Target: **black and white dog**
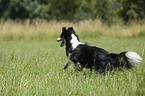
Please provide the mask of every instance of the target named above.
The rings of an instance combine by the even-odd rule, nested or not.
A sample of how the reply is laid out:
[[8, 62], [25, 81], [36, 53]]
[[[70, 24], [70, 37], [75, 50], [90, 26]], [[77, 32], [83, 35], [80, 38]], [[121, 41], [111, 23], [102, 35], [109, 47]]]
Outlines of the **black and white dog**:
[[74, 27], [69, 27], [67, 30], [66, 27], [62, 27], [62, 32], [59, 38], [57, 38], [58, 43], [60, 41], [62, 42], [60, 46], [63, 47], [65, 44], [66, 48], [66, 55], [68, 59], [68, 60], [65, 65], [63, 69], [66, 69], [69, 65], [73, 64], [75, 69], [78, 70], [82, 70], [84, 68], [89, 68], [90, 70], [95, 69], [95, 71], [102, 73], [102, 72], [109, 71], [113, 69], [124, 68], [122, 67], [131, 68], [138, 65], [142, 60], [142, 59], [137, 53], [133, 52], [122, 52], [118, 54], [112, 53], [110, 53], [105, 50], [104, 49], [93, 46], [88, 45], [90, 44], [81, 43], [73, 28]]

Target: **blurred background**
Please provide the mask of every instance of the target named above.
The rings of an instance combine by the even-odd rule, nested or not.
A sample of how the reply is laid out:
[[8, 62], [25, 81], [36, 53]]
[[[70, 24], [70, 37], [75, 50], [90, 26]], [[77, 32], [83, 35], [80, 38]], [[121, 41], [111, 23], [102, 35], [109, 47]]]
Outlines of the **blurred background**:
[[[123, 32], [123, 36], [121, 34], [121, 37], [127, 36], [143, 36], [145, 31], [145, 29], [142, 25], [144, 24], [145, 12], [145, 0], [0, 0], [0, 26], [1, 36], [0, 36], [2, 40], [5, 39], [5, 40], [12, 39], [33, 39], [40, 36], [41, 40], [43, 36], [47, 38], [56, 37], [54, 36], [58, 35], [56, 31], [60, 29], [63, 26], [68, 26], [72, 25], [77, 27], [75, 28], [80, 31], [84, 31], [88, 32], [89, 31], [93, 31], [92, 28], [93, 28], [95, 32], [98, 31], [98, 34], [96, 35], [93, 34], [92, 36], [97, 36], [102, 38], [107, 37], [113, 36], [114, 37], [120, 37], [120, 35], [116, 35], [119, 33], [111, 33], [113, 30], [121, 32]], [[127, 27], [134, 26], [131, 28], [138, 27], [134, 28], [138, 31], [131, 33], [129, 31], [129, 35], [125, 35], [125, 31], [128, 32], [126, 28], [124, 24], [128, 25]], [[100, 29], [98, 28], [102, 27], [108, 29], [110, 33], [104, 33], [105, 30]], [[50, 35], [47, 31], [55, 33], [50, 36], [44, 36], [49, 34]], [[109, 28], [117, 28], [120, 27], [120, 29], [114, 29], [110, 30]], [[31, 27], [33, 30], [33, 26], [36, 32], [32, 32]], [[50, 27], [44, 27], [46, 24]], [[35, 36], [31, 36], [30, 32]], [[12, 36], [14, 32], [16, 36]], [[130, 29], [131, 31], [135, 29], [133, 29]], [[6, 30], [6, 29], [10, 29], [11, 30]], [[7, 33], [11, 33], [12, 34], [7, 34]], [[112, 35], [107, 35], [107, 34], [111, 34]], [[129, 25], [130, 24], [134, 24], [133, 25]], [[140, 31], [139, 29], [135, 28], [140, 28]], [[40, 32], [43, 30], [44, 32]], [[21, 34], [18, 33], [21, 32]], [[93, 25], [96, 24], [98, 25]], [[43, 26], [42, 28], [41, 25]]]
[[145, 18], [145, 1], [143, 0], [0, 0], [0, 18], [7, 19], [11, 19], [15, 20], [18, 19], [22, 20], [29, 19], [44, 19], [49, 21], [52, 20], [65, 20], [74, 21], [72, 20], [78, 21], [86, 19], [94, 19], [97, 17], [104, 21], [111, 21], [115, 19], [121, 18], [125, 21], [127, 21], [130, 19], [141, 19]]

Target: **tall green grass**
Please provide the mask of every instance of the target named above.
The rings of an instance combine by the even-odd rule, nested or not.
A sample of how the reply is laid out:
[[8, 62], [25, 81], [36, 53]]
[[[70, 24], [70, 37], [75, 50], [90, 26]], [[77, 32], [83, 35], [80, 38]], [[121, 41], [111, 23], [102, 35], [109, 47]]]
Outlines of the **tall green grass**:
[[[63, 70], [64, 63], [66, 62], [65, 52], [64, 48], [59, 48], [59, 43], [56, 43], [55, 39], [50, 40], [36, 41], [6, 41], [0, 42], [0, 96], [9, 96], [7, 95], [14, 96], [47, 96], [86, 96], [141, 96], [145, 95], [145, 61], [143, 60], [138, 67], [133, 69], [120, 71], [110, 72], [104, 76], [93, 73], [95, 72], [90, 73], [89, 70], [85, 70], [82, 72], [77, 72], [71, 67], [70, 67], [64, 71]], [[108, 39], [102, 40], [89, 38], [88, 40], [86, 39], [81, 40], [82, 42], [86, 41], [92, 45], [96, 45], [97, 46], [102, 47], [110, 52], [115, 52], [117, 53], [123, 51], [134, 51], [140, 54], [144, 58], [145, 58], [144, 50], [145, 46], [145, 38], [115, 39]]]
[[60, 35], [62, 26], [74, 26], [74, 27], [82, 42], [87, 42], [93, 45], [104, 48], [110, 52], [118, 53], [124, 51], [134, 51], [140, 54], [145, 59], [144, 51], [145, 47], [145, 29], [144, 22], [132, 22], [128, 24], [124, 24], [121, 22], [116, 23], [109, 26], [97, 19], [93, 21], [89, 20], [78, 22], [59, 22], [53, 21], [49, 22], [45, 21], [37, 21], [32, 23], [28, 20], [23, 22], [15, 21], [15, 22], [10, 20], [6, 21], [0, 21], [0, 96], [9, 96], [7, 95], [16, 96], [29, 96], [34, 95], [39, 96], [43, 95], [60, 96], [73, 96], [71, 95], [85, 96], [141, 96], [145, 95], [145, 61], [143, 60], [140, 65], [136, 68], [128, 70], [118, 71], [108, 73], [104, 76], [93, 73], [95, 72], [90, 73], [88, 69], [81, 72], [77, 72], [71, 67], [70, 67], [64, 71], [63, 66], [67, 59], [65, 56], [65, 52], [64, 48], [59, 48], [60, 44], [55, 41], [58, 36]]
[[62, 21], [58, 22], [54, 21], [48, 22], [43, 20], [41, 21], [32, 22], [32, 24], [29, 20], [23, 21], [25, 22], [19, 21], [15, 21], [15, 22], [10, 20], [6, 21], [1, 20], [0, 23], [0, 41], [7, 40], [46, 40], [53, 39], [57, 37], [60, 33], [61, 32], [61, 28], [64, 26], [68, 27], [69, 26], [74, 26], [74, 28], [79, 36], [82, 38], [114, 38], [133, 37], [145, 37], [145, 24], [142, 20], [142, 22], [132, 22], [128, 24], [125, 24], [121, 21], [119, 21], [109, 26], [105, 23], [103, 23], [98, 19], [94, 20], [88, 20], [77, 22], [66, 22]]

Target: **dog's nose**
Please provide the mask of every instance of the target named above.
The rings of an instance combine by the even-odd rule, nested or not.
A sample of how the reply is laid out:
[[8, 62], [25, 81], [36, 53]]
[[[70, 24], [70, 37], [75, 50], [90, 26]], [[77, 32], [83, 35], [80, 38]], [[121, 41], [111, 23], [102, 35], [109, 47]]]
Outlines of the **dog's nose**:
[[56, 39], [57, 42], [61, 41], [63, 39], [59, 37], [59, 38]]

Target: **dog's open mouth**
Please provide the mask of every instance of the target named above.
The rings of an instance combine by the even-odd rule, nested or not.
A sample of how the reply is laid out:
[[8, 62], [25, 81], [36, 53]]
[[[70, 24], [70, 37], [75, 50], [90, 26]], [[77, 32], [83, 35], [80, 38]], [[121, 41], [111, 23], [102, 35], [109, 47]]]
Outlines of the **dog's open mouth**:
[[61, 45], [59, 46], [63, 47], [65, 44], [65, 39], [63, 38], [59, 38], [61, 37], [57, 38], [57, 40], [55, 41], [60, 42], [61, 40]]

